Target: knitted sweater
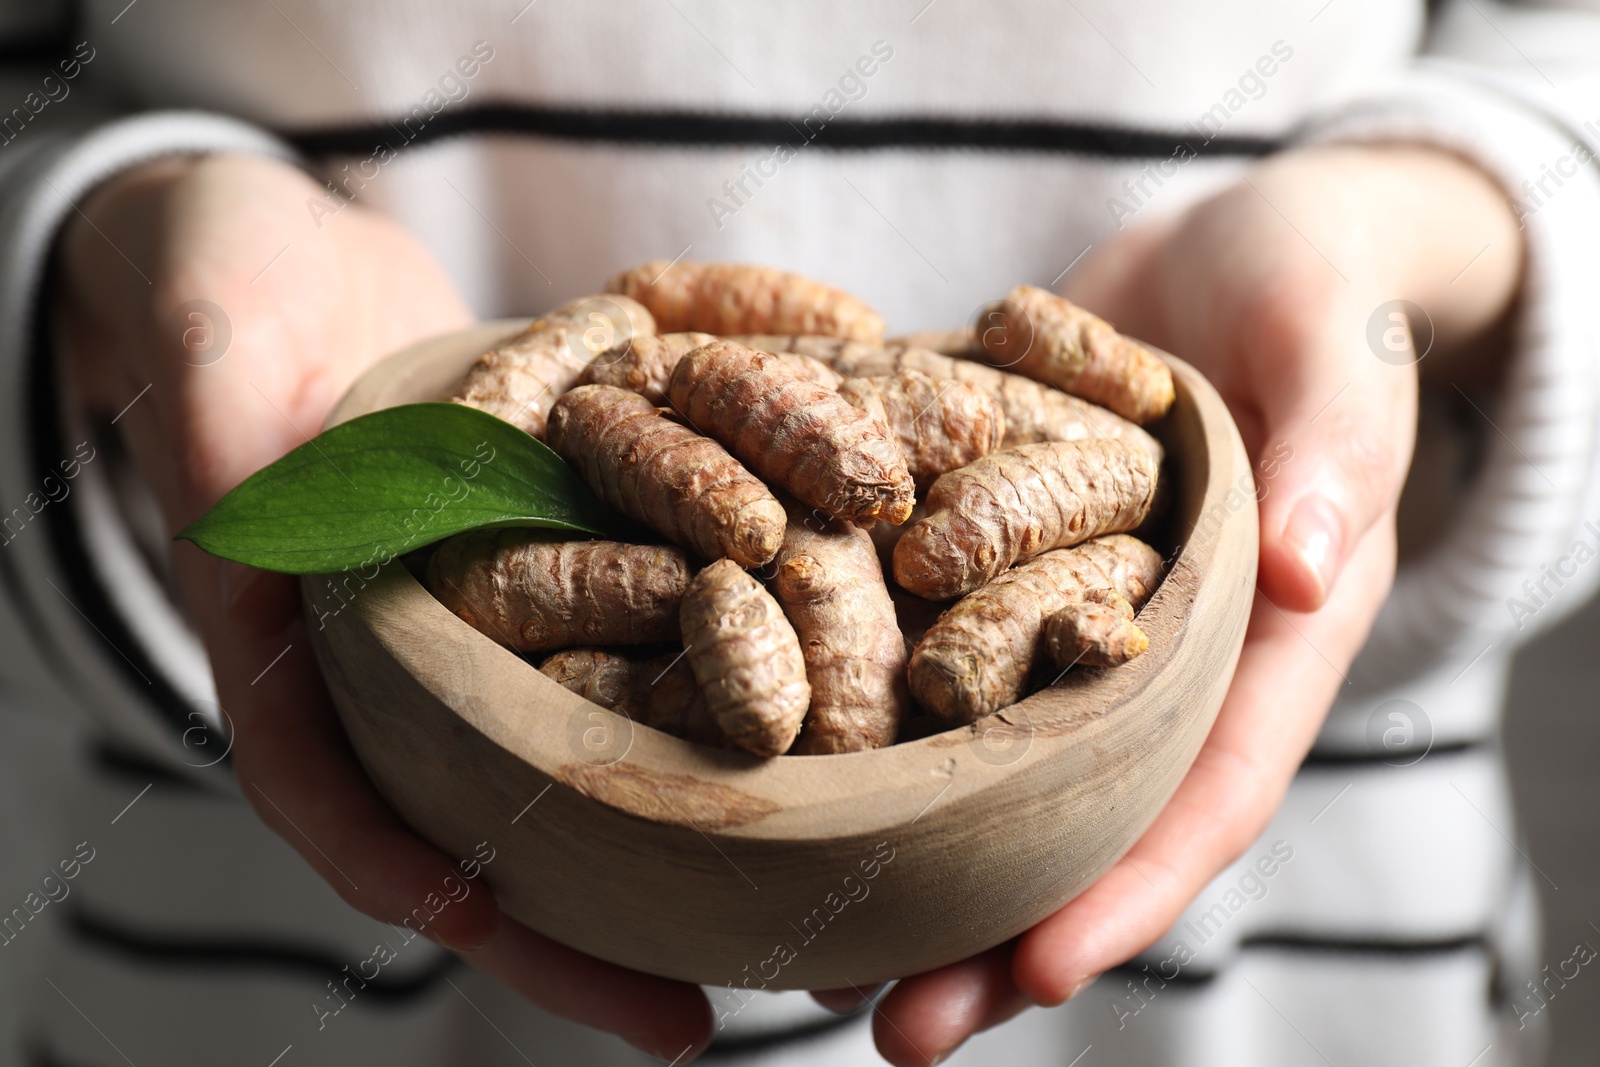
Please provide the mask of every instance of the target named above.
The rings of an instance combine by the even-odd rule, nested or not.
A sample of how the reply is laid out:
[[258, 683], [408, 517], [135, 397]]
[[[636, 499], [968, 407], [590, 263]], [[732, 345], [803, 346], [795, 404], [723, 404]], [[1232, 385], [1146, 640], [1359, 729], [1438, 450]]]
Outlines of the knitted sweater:
[[[216, 714], [205, 655], [161, 579], [159, 535], [102, 427], [86, 424], [59, 383], [46, 301], [49, 254], [76, 201], [99, 182], [142, 161], [179, 152], [254, 152], [296, 161], [328, 181], [328, 195], [306, 204], [313, 220], [355, 200], [393, 215], [421, 237], [483, 317], [534, 313], [596, 288], [615, 267], [652, 258], [741, 259], [803, 271], [864, 296], [899, 330], [963, 324], [982, 303], [1020, 281], [1057, 286], [1090, 249], [1134, 220], [1176, 211], [1233, 179], [1256, 158], [1294, 143], [1408, 141], [1447, 146], [1502, 183], [1522, 214], [1528, 265], [1503, 392], [1465, 432], [1482, 447], [1479, 462], [1440, 491], [1463, 498], [1458, 522], [1426, 554], [1409, 559], [1280, 819], [1306, 817], [1297, 837], [1279, 825], [1262, 840], [1291, 842], [1264, 904], [1231, 909], [1185, 972], [1215, 974], [1253, 942], [1493, 939], [1485, 927], [1516, 881], [1499, 830], [1511, 822], [1492, 749], [1508, 657], [1519, 641], [1576, 607], [1600, 580], [1596, 360], [1589, 309], [1600, 278], [1600, 75], [1600, 3], [1225, 0], [1182, 10], [1148, 0], [1042, 3], [642, 0], [583, 6], [561, 0], [232, 0], [88, 0], [0, 8], [0, 439], [0, 696], [45, 706], [87, 710], [120, 747], [226, 789], [225, 767], [199, 770], [185, 731]], [[1465, 779], [1396, 778], [1372, 743], [1399, 713], [1446, 758], [1484, 758], [1467, 776], [1479, 813], [1441, 811]], [[1372, 774], [1373, 818], [1401, 802], [1452, 827], [1427, 861], [1367, 834], [1357, 790], [1322, 818], [1345, 774]], [[1127, 1029], [1128, 995], [1095, 1009]], [[1224, 893], [1258, 857], [1254, 851], [1216, 884]], [[1293, 1062], [1268, 1048], [1255, 1063]], [[1150, 959], [1167, 958], [1184, 925]]]

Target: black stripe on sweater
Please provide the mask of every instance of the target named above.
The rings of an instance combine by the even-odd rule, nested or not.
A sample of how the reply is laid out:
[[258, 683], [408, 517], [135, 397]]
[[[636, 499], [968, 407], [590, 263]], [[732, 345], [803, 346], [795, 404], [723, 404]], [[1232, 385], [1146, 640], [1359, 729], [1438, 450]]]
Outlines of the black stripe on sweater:
[[1485, 740], [1439, 742], [1420, 752], [1333, 751], [1321, 752], [1314, 750], [1306, 756], [1300, 769], [1343, 766], [1366, 766], [1377, 767], [1386, 765], [1401, 768], [1418, 765], [1429, 759], [1449, 758], [1487, 750], [1492, 747], [1492, 742]]
[[1079, 155], [1123, 159], [1165, 159], [1185, 150], [1197, 155], [1259, 157], [1279, 149], [1278, 139], [1244, 135], [1207, 136], [1195, 127], [1180, 131], [1144, 130], [1106, 124], [1017, 117], [974, 118], [925, 116], [814, 119], [806, 115], [748, 115], [691, 111], [604, 109], [489, 103], [465, 108], [447, 108], [431, 116], [424, 108], [386, 121], [286, 132], [284, 136], [308, 155], [369, 155], [383, 145], [392, 150], [433, 140], [469, 135], [514, 135], [575, 142], [629, 144], [663, 147], [815, 147], [838, 152], [895, 149], [996, 151]]
[[71, 55], [74, 42], [84, 39], [79, 32], [82, 19], [77, 4], [63, 4], [53, 15], [32, 28], [32, 32], [18, 36], [0, 37], [0, 64], [10, 68], [25, 66], [47, 66]]
[[1318, 954], [1385, 957], [1395, 959], [1406, 959], [1456, 953], [1470, 950], [1488, 952], [1490, 947], [1485, 936], [1476, 934], [1434, 939], [1402, 939], [1396, 938], [1321, 936], [1291, 933], [1263, 933], [1244, 938], [1240, 949], [1263, 949]]
[[[1480, 934], [1434, 939], [1407, 939], [1372, 937], [1317, 936], [1295, 933], [1265, 933], [1247, 937], [1240, 942], [1239, 952], [1272, 951], [1311, 955], [1372, 958], [1393, 961], [1420, 959], [1468, 951], [1491, 952], [1487, 938]], [[1131, 962], [1109, 969], [1105, 975], [1140, 983], [1148, 978], [1158, 984], [1163, 976], [1157, 966]], [[1165, 978], [1164, 984], [1181, 988], [1198, 988], [1208, 985], [1219, 977], [1216, 971], [1198, 971], [1192, 968], [1180, 970], [1172, 978]]]
[[[287, 972], [312, 977], [320, 984], [330, 980], [339, 985], [361, 960], [343, 960], [322, 948], [290, 942], [224, 934], [193, 936], [165, 932], [155, 933], [132, 929], [79, 909], [70, 913], [66, 929], [87, 946], [114, 953], [140, 965], [163, 965], [198, 970], [243, 970]], [[411, 975], [397, 977], [381, 973], [358, 988], [356, 999], [393, 1006], [430, 993], [460, 962], [456, 956], [445, 952], [432, 964]]]
[[199, 793], [205, 791], [205, 787], [198, 781], [178, 774], [168, 767], [153, 761], [143, 754], [110, 741], [101, 741], [90, 746], [87, 757], [91, 767], [98, 774], [119, 779], [131, 784], [149, 783], [158, 789], [168, 789], [182, 792]]
[[[195, 725], [190, 705], [148, 658], [130, 628], [137, 621], [124, 619], [99, 581], [79, 516], [80, 496], [75, 493], [42, 510], [35, 521], [52, 544], [59, 572], [69, 587], [61, 594], [99, 636], [84, 639], [124, 680], [129, 691], [145, 701], [176, 737]], [[46, 286], [34, 306], [31, 325], [32, 358], [28, 370], [31, 422], [27, 429], [33, 484], [41, 484], [69, 449], [61, 417], [59, 369], [50, 334]], [[76, 676], [70, 650], [50, 645], [44, 650], [59, 678], [70, 679]], [[25, 613], [46, 646], [48, 630], [32, 607]], [[102, 436], [91, 440], [97, 451], [108, 446]]]

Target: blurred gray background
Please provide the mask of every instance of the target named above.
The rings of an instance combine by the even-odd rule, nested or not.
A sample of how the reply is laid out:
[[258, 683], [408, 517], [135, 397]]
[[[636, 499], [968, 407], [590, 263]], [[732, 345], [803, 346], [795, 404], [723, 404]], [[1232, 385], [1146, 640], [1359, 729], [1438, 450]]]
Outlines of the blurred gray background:
[[[1553, 963], [1568, 958], [1574, 946], [1583, 942], [1600, 951], [1600, 722], [1597, 708], [1600, 680], [1600, 603], [1591, 602], [1579, 613], [1524, 650], [1517, 658], [1510, 684], [1504, 732], [1522, 848], [1555, 886], [1536, 878], [1544, 909], [1544, 961]], [[1587, 965], [1552, 998], [1543, 1014], [1552, 1026], [1549, 1067], [1578, 1067], [1600, 1062], [1600, 962]]]

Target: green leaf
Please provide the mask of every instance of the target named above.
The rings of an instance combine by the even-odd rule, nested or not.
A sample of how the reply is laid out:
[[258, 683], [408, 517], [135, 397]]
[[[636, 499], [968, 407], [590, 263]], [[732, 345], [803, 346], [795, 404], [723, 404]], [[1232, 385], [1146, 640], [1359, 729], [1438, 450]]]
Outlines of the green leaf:
[[324, 573], [374, 565], [457, 533], [486, 526], [523, 526], [638, 541], [640, 533], [598, 499], [552, 450], [523, 431], [485, 412], [451, 403], [421, 403], [380, 410], [333, 427], [242, 482], [199, 519], [177, 535], [214, 555], [263, 569], [294, 574]]

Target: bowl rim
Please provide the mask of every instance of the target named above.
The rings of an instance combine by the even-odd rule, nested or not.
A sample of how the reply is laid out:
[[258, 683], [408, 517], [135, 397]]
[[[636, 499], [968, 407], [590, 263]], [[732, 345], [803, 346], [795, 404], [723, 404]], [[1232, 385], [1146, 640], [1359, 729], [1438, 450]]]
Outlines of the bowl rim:
[[[459, 720], [540, 775], [633, 818], [708, 833], [778, 842], [886, 834], [914, 822], [940, 801], [953, 804], [992, 789], [1078, 743], [1081, 726], [1109, 715], [1151, 683], [1174, 651], [1160, 647], [1191, 637], [1189, 613], [1209, 583], [1233, 580], [1210, 566], [1234, 514], [1254, 499], [1250, 464], [1222, 400], [1199, 372], [1178, 358], [1160, 353], [1173, 369], [1179, 404], [1195, 408], [1197, 433], [1182, 444], [1182, 462], [1204, 463], [1207, 475], [1197, 498], [1181, 503], [1197, 516], [1170, 559], [1166, 577], [1140, 615], [1153, 646], [1148, 653], [1119, 668], [1078, 672], [977, 723], [864, 752], [765, 759], [701, 746], [633, 723], [566, 690], [522, 658], [461, 621], [430, 594], [398, 560], [387, 563], [348, 606], [354, 620]], [[392, 355], [367, 372], [335, 407], [327, 426], [394, 403], [438, 398], [439, 366], [454, 359], [453, 381], [475, 355], [532, 320], [505, 318], [421, 342]], [[594, 729], [629, 741], [614, 759], [611, 745], [600, 760], [584, 757], [572, 740]], [[978, 745], [995, 751], [997, 730], [1002, 744], [1024, 744], [1020, 755], [962, 761], [963, 773], [955, 774], [953, 747]], [[1171, 416], [1149, 428], [1159, 436], [1175, 429]], [[680, 784], [684, 791], [668, 798], [660, 782]], [[303, 583], [308, 595], [321, 576], [307, 576]], [[435, 395], [415, 393], [426, 378]], [[1255, 547], [1251, 545], [1249, 581], [1253, 586]]]

